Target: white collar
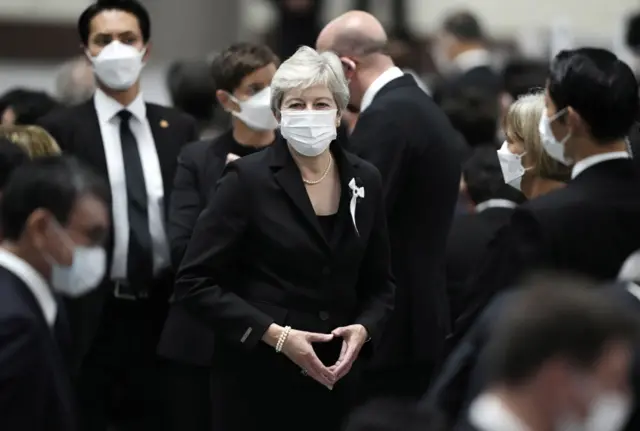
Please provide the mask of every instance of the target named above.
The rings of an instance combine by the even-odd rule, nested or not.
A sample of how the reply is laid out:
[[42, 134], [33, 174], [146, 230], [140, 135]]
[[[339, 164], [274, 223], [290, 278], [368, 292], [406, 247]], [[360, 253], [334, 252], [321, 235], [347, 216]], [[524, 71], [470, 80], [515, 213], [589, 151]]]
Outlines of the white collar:
[[629, 256], [622, 265], [618, 275], [619, 280], [629, 281], [633, 281], [640, 280], [640, 249]]
[[117, 115], [121, 111], [127, 109], [138, 121], [146, 121], [146, 107], [141, 91], [131, 104], [125, 107], [114, 99], [110, 97], [101, 90], [97, 89], [94, 96], [94, 103], [100, 124], [111, 122]]
[[469, 409], [469, 420], [471, 424], [480, 431], [529, 431], [528, 427], [511, 411], [508, 408], [497, 395], [489, 393], [484, 393], [474, 400]]
[[57, 313], [57, 303], [46, 280], [29, 263], [3, 248], [0, 248], [0, 266], [11, 272], [21, 280], [29, 289], [35, 298], [42, 310], [46, 321], [51, 327], [54, 325]]
[[576, 178], [580, 174], [589, 168], [595, 165], [603, 162], [617, 159], [621, 159], [630, 158], [630, 154], [625, 151], [618, 151], [614, 152], [611, 152], [594, 155], [586, 158], [576, 163], [575, 164], [572, 170], [572, 179]]
[[386, 85], [390, 82], [394, 80], [403, 76], [404, 72], [397, 67], [393, 66], [381, 74], [368, 88], [365, 92], [362, 99], [360, 109], [361, 113], [370, 106], [377, 93]]
[[491, 54], [485, 49], [478, 48], [464, 52], [458, 55], [453, 61], [457, 71], [463, 73], [475, 68], [484, 66], [491, 67], [492, 63]]
[[475, 206], [476, 214], [486, 210], [490, 208], [502, 208], [513, 209], [518, 205], [514, 202], [509, 200], [503, 199], [490, 199], [480, 203]]

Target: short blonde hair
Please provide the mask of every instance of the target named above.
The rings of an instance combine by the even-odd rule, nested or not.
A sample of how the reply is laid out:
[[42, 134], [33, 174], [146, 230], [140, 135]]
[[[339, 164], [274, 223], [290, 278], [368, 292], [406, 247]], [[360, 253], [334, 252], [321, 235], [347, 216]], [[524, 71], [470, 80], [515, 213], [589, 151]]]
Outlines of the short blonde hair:
[[319, 85], [325, 85], [332, 94], [339, 112], [343, 112], [348, 104], [350, 95], [347, 82], [340, 59], [333, 52], [326, 52], [320, 53], [310, 47], [302, 46], [288, 59], [281, 64], [274, 76], [271, 83], [271, 106], [275, 113], [279, 111], [285, 94], [289, 91], [296, 89], [304, 89]]
[[28, 126], [12, 125], [10, 126], [0, 126], [0, 137], [7, 139], [23, 148], [28, 155], [32, 158], [47, 156], [61, 155], [61, 150], [54, 138], [48, 132], [42, 128], [37, 126]]
[[535, 165], [532, 169], [533, 174], [542, 178], [566, 182], [570, 179], [571, 169], [550, 157], [543, 148], [539, 131], [539, 123], [545, 107], [544, 93], [538, 92], [519, 97], [509, 108], [504, 120], [504, 130], [508, 140], [512, 142], [521, 142], [529, 158], [533, 160]]

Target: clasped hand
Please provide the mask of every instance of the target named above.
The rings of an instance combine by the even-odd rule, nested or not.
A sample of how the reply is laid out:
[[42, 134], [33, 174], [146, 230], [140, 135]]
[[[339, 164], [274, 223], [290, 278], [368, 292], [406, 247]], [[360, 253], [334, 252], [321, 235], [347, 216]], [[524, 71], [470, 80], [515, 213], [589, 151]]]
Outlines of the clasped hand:
[[[367, 331], [362, 325], [356, 324], [334, 329], [331, 334], [325, 334], [291, 330], [281, 351], [311, 377], [331, 390], [335, 383], [344, 377], [350, 370], [368, 336]], [[327, 368], [317, 356], [313, 347], [313, 343], [326, 343], [337, 337], [342, 338], [342, 347], [339, 357], [334, 365]]]

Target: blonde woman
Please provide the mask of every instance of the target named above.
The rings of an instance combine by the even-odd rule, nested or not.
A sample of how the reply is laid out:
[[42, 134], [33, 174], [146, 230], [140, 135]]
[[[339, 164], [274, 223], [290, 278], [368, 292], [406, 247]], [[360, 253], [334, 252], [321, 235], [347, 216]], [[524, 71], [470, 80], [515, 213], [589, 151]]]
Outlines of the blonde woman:
[[532, 199], [563, 186], [571, 177], [571, 167], [566, 166], [551, 158], [545, 151], [542, 145], [538, 127], [545, 105], [543, 91], [523, 96], [516, 100], [509, 108], [504, 120], [504, 128], [506, 139], [498, 153], [503, 175], [506, 183], [523, 192], [527, 199]]
[[0, 138], [5, 138], [19, 146], [32, 158], [47, 156], [61, 155], [60, 148], [54, 138], [42, 128], [37, 126], [0, 126]]

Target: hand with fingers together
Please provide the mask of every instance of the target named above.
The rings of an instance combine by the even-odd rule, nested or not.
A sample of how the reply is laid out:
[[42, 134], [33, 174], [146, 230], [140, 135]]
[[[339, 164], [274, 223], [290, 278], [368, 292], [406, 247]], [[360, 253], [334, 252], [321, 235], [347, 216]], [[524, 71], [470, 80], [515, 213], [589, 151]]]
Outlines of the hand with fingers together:
[[366, 328], [362, 325], [358, 324], [351, 325], [337, 328], [332, 331], [332, 335], [343, 339], [341, 351], [338, 359], [334, 365], [329, 368], [335, 377], [336, 382], [348, 374], [354, 362], [357, 358], [363, 345], [368, 339], [368, 333]]
[[282, 328], [280, 325], [272, 324], [263, 338], [266, 342], [276, 349], [277, 352], [283, 353], [293, 362], [301, 368], [302, 372], [320, 383], [331, 390], [336, 380], [333, 373], [322, 362], [317, 356], [314, 350], [312, 343], [324, 343], [329, 342], [334, 339], [334, 334], [326, 334], [309, 332], [296, 330], [289, 327]]

